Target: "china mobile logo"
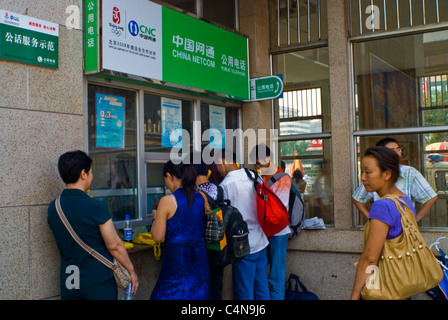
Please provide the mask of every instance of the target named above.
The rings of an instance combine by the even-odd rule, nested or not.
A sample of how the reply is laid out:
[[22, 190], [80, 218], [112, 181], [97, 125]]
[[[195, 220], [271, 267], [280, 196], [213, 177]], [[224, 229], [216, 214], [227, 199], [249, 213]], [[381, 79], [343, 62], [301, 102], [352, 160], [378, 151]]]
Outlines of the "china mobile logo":
[[117, 24], [120, 24], [121, 19], [120, 14], [119, 8], [115, 7], [113, 9], [113, 22]]

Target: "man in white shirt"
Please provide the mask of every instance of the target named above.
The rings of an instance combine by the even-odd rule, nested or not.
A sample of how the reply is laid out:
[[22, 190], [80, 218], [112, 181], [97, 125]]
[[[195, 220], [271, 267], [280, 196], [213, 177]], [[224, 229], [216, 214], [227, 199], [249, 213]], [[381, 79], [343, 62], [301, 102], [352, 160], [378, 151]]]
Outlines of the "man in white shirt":
[[250, 254], [246, 255], [243, 259], [232, 264], [234, 300], [270, 300], [270, 296], [267, 275], [267, 247], [269, 243], [258, 221], [256, 202], [256, 194], [253, 181], [249, 179], [244, 169], [239, 167], [234, 153], [221, 150], [221, 154], [219, 157], [219, 152], [215, 152], [215, 162], [218, 170], [224, 178], [220, 185], [223, 189], [224, 193], [224, 199], [230, 200], [231, 205], [237, 208], [240, 212], [248, 226], [249, 234], [249, 238]]

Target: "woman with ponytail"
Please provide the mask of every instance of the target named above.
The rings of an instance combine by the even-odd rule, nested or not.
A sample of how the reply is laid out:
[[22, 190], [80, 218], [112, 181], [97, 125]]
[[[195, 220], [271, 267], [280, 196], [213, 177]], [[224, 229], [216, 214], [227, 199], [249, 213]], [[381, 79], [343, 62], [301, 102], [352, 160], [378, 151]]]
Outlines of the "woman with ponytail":
[[201, 194], [195, 191], [196, 177], [196, 172], [192, 164], [174, 164], [171, 160], [164, 164], [163, 174], [166, 186], [172, 194], [162, 197], [155, 213], [151, 231], [154, 240], [159, 242], [165, 239], [163, 251], [164, 260], [158, 280], [151, 295], [151, 300], [201, 300], [209, 298], [209, 271], [208, 260], [204, 237], [204, 228], [205, 208], [204, 199]]

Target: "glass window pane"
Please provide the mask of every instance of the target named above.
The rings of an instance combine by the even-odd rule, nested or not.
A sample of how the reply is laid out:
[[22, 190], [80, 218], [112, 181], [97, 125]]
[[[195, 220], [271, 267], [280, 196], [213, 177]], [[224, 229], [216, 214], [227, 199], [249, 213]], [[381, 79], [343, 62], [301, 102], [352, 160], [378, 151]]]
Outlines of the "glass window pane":
[[[276, 6], [277, 12], [277, 14], [279, 18], [278, 24], [279, 30], [279, 38], [280, 36], [279, 42], [278, 42], [280, 46], [288, 45], [288, 13], [287, 4], [288, 0], [279, 0], [278, 2], [279, 6], [277, 8]], [[277, 32], [275, 35], [277, 39]]]
[[[354, 43], [354, 78], [357, 95], [357, 122], [359, 130], [394, 128], [405, 128], [423, 126], [440, 126], [448, 123], [447, 87], [448, 61], [448, 31], [443, 31], [383, 39], [374, 40], [360, 43]], [[395, 54], [398, 52], [406, 52], [406, 54]]]
[[[422, 227], [448, 227], [448, 206], [446, 186], [447, 186], [448, 158], [448, 131], [441, 133], [407, 134], [390, 136], [399, 142], [402, 152], [401, 164], [413, 167], [419, 171], [432, 189], [437, 193], [438, 199], [429, 212], [418, 224]], [[358, 185], [361, 183], [359, 174], [360, 170], [360, 163], [363, 153], [369, 146], [373, 146], [380, 140], [386, 136], [379, 136], [361, 137], [357, 137], [358, 157]], [[411, 200], [414, 200], [416, 211], [419, 211], [423, 203], [419, 203], [418, 197], [414, 190], [417, 188], [412, 188]], [[360, 216], [360, 225], [366, 222], [365, 218]], [[372, 204], [369, 201], [367, 208]], [[411, 188], [412, 184], [408, 186]], [[407, 193], [404, 189], [403, 192]]]
[[[93, 161], [92, 167], [94, 178], [92, 182], [91, 191], [92, 196], [107, 203], [114, 221], [124, 220], [126, 214], [130, 215], [132, 219], [138, 219], [137, 184], [136, 145], [137, 141], [136, 134], [136, 93], [131, 91], [93, 85], [88, 85], [88, 104], [89, 124], [88, 128], [89, 144], [89, 154]], [[123, 118], [124, 122], [120, 123]]]
[[[171, 148], [168, 144], [162, 143], [163, 135], [163, 129], [167, 129], [171, 130], [178, 129], [171, 126], [174, 122], [179, 120], [176, 116], [180, 116], [182, 128], [188, 132], [190, 136], [190, 141], [192, 140], [193, 106], [193, 102], [187, 100], [169, 99], [157, 95], [145, 94], [144, 97], [144, 122], [143, 129], [145, 136], [145, 152], [170, 152]], [[166, 119], [162, 117], [162, 102], [173, 105], [173, 109], [177, 110], [181, 113], [173, 112], [171, 121], [168, 115], [167, 115]], [[167, 137], [170, 133], [166, 133]]]
[[271, 18], [277, 23], [271, 23], [271, 42], [276, 46], [284, 46], [317, 41], [323, 39], [327, 39], [328, 35], [327, 18], [327, 4], [326, 0], [279, 0], [278, 3], [271, 0]]
[[[351, 24], [349, 33], [353, 36], [375, 32], [379, 32], [387, 30], [395, 30], [408, 27], [420, 26], [440, 22], [448, 21], [448, 2], [441, 0], [394, 0], [349, 0], [350, 12], [350, 18]], [[377, 24], [375, 29], [372, 28], [372, 19], [379, 21], [379, 28]], [[375, 11], [370, 10], [371, 5], [375, 6]]]
[[163, 171], [164, 163], [147, 163], [146, 167], [146, 171], [147, 175], [146, 180], [147, 187], [146, 188], [146, 206], [147, 210], [146, 214], [151, 216], [153, 208], [157, 210], [158, 202], [167, 192], [167, 190], [163, 176]]
[[291, 177], [296, 170], [300, 170], [306, 185], [303, 195], [306, 207], [306, 218], [318, 217], [323, 219], [326, 225], [334, 225], [333, 192], [331, 157], [331, 150], [330, 139], [316, 139], [312, 140], [284, 141], [280, 142], [280, 162], [284, 162], [285, 170]]
[[[223, 127], [226, 129], [230, 129], [234, 130], [238, 128], [238, 109], [234, 108], [225, 107], [221, 107], [216, 105], [212, 105], [201, 102], [201, 131], [202, 135], [206, 130], [213, 128], [217, 129]], [[202, 147], [209, 145], [209, 141], [201, 141]], [[219, 114], [220, 110], [224, 110], [224, 117], [221, 117]], [[216, 114], [219, 116], [214, 116], [210, 117], [211, 112]], [[219, 147], [213, 145], [211, 147]], [[212, 110], [211, 111], [210, 106], [212, 106]]]
[[294, 52], [284, 54], [274, 55], [273, 60], [274, 74], [283, 74], [284, 84], [285, 87], [283, 97], [274, 101], [276, 122], [279, 123], [280, 132], [280, 136], [311, 133], [330, 132], [329, 72], [328, 65], [328, 47], [314, 49]]

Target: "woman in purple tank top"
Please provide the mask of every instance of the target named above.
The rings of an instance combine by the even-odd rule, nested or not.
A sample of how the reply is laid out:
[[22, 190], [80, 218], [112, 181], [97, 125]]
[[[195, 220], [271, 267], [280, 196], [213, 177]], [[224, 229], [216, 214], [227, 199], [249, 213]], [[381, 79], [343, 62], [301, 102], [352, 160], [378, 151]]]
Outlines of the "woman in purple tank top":
[[[397, 237], [402, 233], [401, 216], [393, 200], [387, 199], [380, 199], [373, 203], [369, 213], [370, 227], [366, 243], [357, 268], [354, 284], [350, 299], [357, 300], [361, 298], [361, 292], [369, 275], [366, 271], [368, 267], [377, 265], [382, 250], [386, 239], [392, 239]], [[406, 204], [415, 214], [415, 210], [409, 198], [394, 185], [399, 176], [399, 157], [395, 151], [382, 147], [372, 147], [367, 149], [362, 160], [361, 167], [361, 179], [367, 192], [377, 192], [380, 197], [390, 194], [398, 195], [404, 200]]]

